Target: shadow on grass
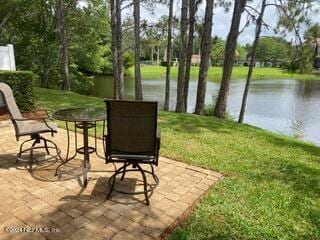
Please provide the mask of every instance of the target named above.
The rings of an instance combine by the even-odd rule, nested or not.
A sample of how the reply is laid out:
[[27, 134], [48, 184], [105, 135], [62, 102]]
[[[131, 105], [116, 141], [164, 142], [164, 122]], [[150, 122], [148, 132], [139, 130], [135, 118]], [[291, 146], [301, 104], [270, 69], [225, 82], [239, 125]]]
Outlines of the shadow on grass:
[[320, 163], [320, 148], [312, 143], [304, 142], [301, 140], [290, 138], [286, 136], [279, 136], [279, 137], [272, 135], [274, 134], [269, 133], [268, 136], [266, 133], [265, 135], [267, 140], [271, 142], [273, 144], [278, 147], [287, 148], [289, 152], [292, 148], [292, 150], [300, 149], [305, 152], [316, 156], [319, 156], [318, 160]]
[[302, 163], [296, 161], [292, 162], [286, 161], [288, 162], [283, 162], [278, 164], [278, 166], [271, 171], [264, 171], [262, 174], [261, 172], [251, 176], [259, 179], [258, 181], [264, 180], [265, 181], [281, 181], [297, 193], [297, 195], [301, 195], [304, 197], [309, 196], [316, 197], [314, 196], [320, 197], [320, 168], [312, 167]]
[[160, 119], [159, 123], [161, 128], [173, 130], [177, 132], [190, 133], [198, 133], [204, 130], [208, 130], [213, 132], [222, 133], [230, 133], [230, 131], [236, 129], [236, 123], [229, 121], [224, 121], [216, 118], [204, 116], [200, 116], [191, 114], [184, 114], [168, 113], [160, 112]]
[[283, 148], [294, 149], [298, 148], [304, 151], [313, 155], [320, 155], [320, 148], [316, 146], [311, 143], [303, 142], [303, 141], [279, 134], [270, 132], [257, 127], [252, 126], [245, 124], [239, 124], [235, 122], [223, 120], [209, 116], [199, 116], [191, 114], [181, 114], [160, 112], [160, 127], [165, 130], [167, 129], [179, 133], [183, 133], [194, 134], [203, 132], [208, 131], [219, 133], [231, 134], [236, 135], [238, 134], [247, 137], [252, 138], [252, 142], [256, 138], [263, 139], [267, 142], [271, 142], [274, 146]]
[[99, 98], [81, 95], [76, 93], [71, 92], [67, 92], [56, 90], [40, 88], [35, 88], [35, 94], [37, 102], [37, 107], [43, 108], [51, 110], [56, 110], [64, 108], [85, 107], [93, 106], [94, 107], [103, 107], [105, 106], [103, 101], [104, 100]]

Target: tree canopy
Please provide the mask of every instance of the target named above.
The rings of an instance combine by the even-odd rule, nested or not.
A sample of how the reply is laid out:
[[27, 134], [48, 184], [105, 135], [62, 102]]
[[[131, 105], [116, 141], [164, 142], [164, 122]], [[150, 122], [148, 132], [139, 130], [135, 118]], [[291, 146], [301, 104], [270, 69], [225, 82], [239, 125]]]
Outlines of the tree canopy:
[[288, 60], [290, 57], [290, 50], [291, 48], [290, 43], [281, 38], [275, 37], [264, 37], [266, 38], [261, 38], [258, 44], [256, 52], [256, 59], [264, 63], [266, 63], [270, 62], [275, 65], [277, 61], [281, 61], [282, 62]]

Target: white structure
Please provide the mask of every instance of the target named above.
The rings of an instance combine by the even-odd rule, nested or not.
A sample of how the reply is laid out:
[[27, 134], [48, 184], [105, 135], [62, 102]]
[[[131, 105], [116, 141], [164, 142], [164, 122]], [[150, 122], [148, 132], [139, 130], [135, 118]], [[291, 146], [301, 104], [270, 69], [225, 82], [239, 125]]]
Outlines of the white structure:
[[[11, 70], [15, 71], [16, 69], [15, 63], [14, 50], [13, 45], [9, 44], [6, 46], [0, 46], [0, 70]], [[3, 101], [2, 96], [0, 96], [0, 107], [2, 107], [4, 106], [4, 102]]]
[[15, 62], [14, 51], [13, 45], [9, 44], [6, 46], [0, 46], [0, 70], [16, 70]]

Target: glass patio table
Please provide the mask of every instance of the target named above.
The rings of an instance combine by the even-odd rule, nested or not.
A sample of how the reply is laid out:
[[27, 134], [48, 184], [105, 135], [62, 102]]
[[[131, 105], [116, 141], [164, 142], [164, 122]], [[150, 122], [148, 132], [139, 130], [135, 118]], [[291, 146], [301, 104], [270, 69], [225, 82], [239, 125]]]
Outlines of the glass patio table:
[[[88, 107], [90, 108], [72, 108], [59, 110], [54, 112], [52, 116], [57, 120], [64, 121], [66, 125], [67, 135], [67, 149], [66, 158], [56, 169], [55, 176], [58, 175], [59, 168], [77, 156], [77, 154], [83, 154], [83, 186], [86, 187], [88, 182], [88, 178], [87, 176], [89, 169], [89, 162], [90, 160], [89, 155], [92, 153], [96, 153], [97, 156], [104, 159], [104, 157], [99, 155], [97, 151], [97, 129], [96, 131], [97, 122], [102, 121], [103, 123], [103, 133], [105, 128], [106, 110], [101, 108]], [[70, 142], [69, 123], [74, 123], [75, 148], [75, 152], [73, 156], [69, 158]], [[90, 128], [94, 128], [95, 138], [95, 147], [89, 146], [88, 131]], [[78, 148], [77, 138], [77, 129], [82, 129], [83, 135], [83, 146]]]

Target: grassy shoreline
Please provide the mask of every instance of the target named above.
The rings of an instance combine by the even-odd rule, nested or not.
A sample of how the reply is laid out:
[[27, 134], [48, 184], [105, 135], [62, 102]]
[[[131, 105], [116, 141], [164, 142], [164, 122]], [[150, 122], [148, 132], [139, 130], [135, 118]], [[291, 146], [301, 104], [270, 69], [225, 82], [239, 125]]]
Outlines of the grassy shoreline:
[[[183, 226], [175, 230], [170, 236], [170, 240], [227, 239], [320, 239], [320, 148], [304, 142], [247, 125], [241, 125], [234, 122], [222, 120], [211, 117], [199, 116], [191, 114], [178, 114], [170, 112], [159, 112], [159, 122], [162, 132], [162, 138], [161, 155], [195, 165], [216, 170], [224, 174], [225, 178], [209, 192], [208, 196], [196, 207], [195, 211]], [[37, 107], [53, 110], [62, 108], [91, 106], [104, 107], [102, 99], [56, 90], [35, 88], [35, 100]]]
[[[253, 75], [253, 79], [279, 78], [285, 78], [305, 80], [320, 80], [320, 74], [306, 74], [290, 73], [282, 69], [278, 68], [254, 68]], [[147, 65], [141, 65], [141, 74], [143, 79], [149, 79], [147, 78], [158, 79], [165, 79], [166, 67], [161, 66]], [[208, 74], [208, 80], [213, 81], [220, 81], [222, 73], [222, 67], [210, 67]], [[245, 79], [247, 75], [248, 67], [233, 67], [232, 79]], [[198, 78], [199, 67], [192, 67], [190, 73], [193, 80]], [[176, 78], [178, 74], [178, 67], [171, 67], [171, 77]], [[133, 76], [135, 71], [131, 67], [129, 70], [130, 75]]]

